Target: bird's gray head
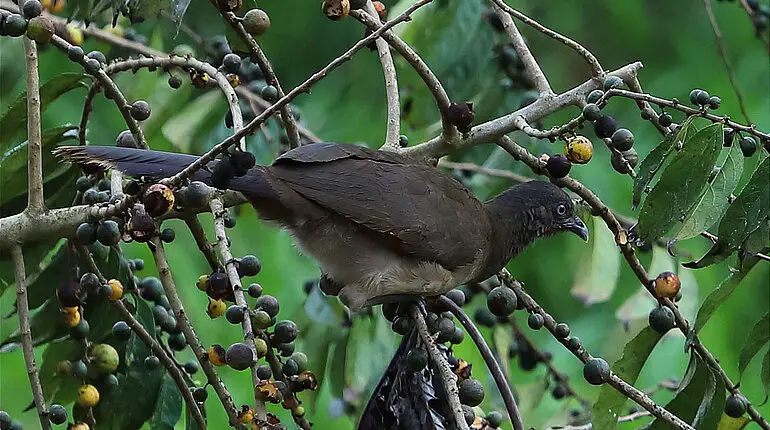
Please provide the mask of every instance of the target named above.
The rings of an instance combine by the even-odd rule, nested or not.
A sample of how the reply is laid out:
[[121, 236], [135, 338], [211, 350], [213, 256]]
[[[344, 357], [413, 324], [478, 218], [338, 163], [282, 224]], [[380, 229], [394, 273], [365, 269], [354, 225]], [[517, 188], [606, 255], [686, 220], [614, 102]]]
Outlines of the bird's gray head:
[[495, 207], [495, 212], [500, 216], [508, 219], [515, 227], [511, 233], [526, 241], [531, 241], [539, 237], [548, 236], [563, 231], [570, 231], [585, 240], [588, 240], [588, 229], [579, 217], [574, 214], [574, 205], [568, 195], [557, 186], [549, 182], [539, 181], [531, 181], [513, 186], [488, 203]]

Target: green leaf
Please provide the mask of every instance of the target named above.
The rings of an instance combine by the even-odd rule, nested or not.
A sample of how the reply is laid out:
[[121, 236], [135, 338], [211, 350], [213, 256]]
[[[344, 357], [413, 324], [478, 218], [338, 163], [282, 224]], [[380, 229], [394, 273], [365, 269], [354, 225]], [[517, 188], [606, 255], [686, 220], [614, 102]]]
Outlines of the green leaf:
[[703, 258], [697, 261], [684, 264], [687, 268], [701, 268], [724, 260], [756, 230], [770, 215], [770, 195], [767, 191], [770, 186], [770, 156], [758, 166], [741, 192], [727, 209], [719, 225], [718, 232], [719, 239]]
[[183, 399], [181, 394], [178, 388], [167, 372], [164, 376], [153, 415], [149, 422], [150, 428], [162, 430], [173, 430], [176, 424], [181, 419]]
[[[0, 194], [1, 198], [0, 205], [3, 205], [18, 196], [27, 195], [27, 158], [28, 140], [3, 152], [0, 156], [0, 176], [4, 177], [0, 185]], [[46, 130], [42, 134], [42, 167], [46, 181], [67, 172], [71, 168], [70, 164], [61, 165], [51, 151], [60, 143], [77, 137], [74, 131], [78, 127], [71, 125], [67, 125]]]
[[[696, 358], [694, 364], [694, 372], [689, 380], [684, 387], [680, 389], [676, 395], [664, 408], [674, 414], [683, 420], [689, 422], [693, 420], [702, 404], [702, 400], [707, 392], [711, 373], [706, 364], [693, 352]], [[670, 424], [663, 420], [657, 418], [644, 428], [646, 430], [666, 430], [670, 429]], [[684, 377], [682, 384], [686, 382]]]
[[641, 162], [634, 182], [633, 191], [633, 207], [636, 209], [641, 201], [642, 194], [644, 190], [649, 184], [675, 146], [675, 143], [681, 144], [687, 140], [688, 136], [692, 134], [695, 129], [690, 116], [682, 125], [677, 133], [669, 133]]
[[720, 305], [724, 303], [735, 290], [740, 283], [757, 262], [757, 259], [747, 263], [741, 271], [732, 272], [713, 290], [709, 294], [699, 308], [693, 327], [693, 334], [699, 333]]
[[765, 403], [767, 400], [768, 393], [770, 393], [770, 348], [766, 353], [763, 359], [761, 369], [760, 376], [764, 389], [766, 397], [762, 403]]
[[593, 233], [589, 241], [592, 250], [591, 255], [579, 264], [575, 277], [576, 281], [571, 290], [571, 294], [586, 306], [607, 301], [612, 295], [615, 289], [620, 271], [620, 254], [617, 249], [614, 236], [605, 223], [600, 221], [600, 217], [591, 217], [592, 231]]
[[80, 347], [71, 339], [64, 339], [66, 340], [52, 342], [46, 347], [43, 353], [41, 365], [39, 371], [39, 375], [45, 398], [48, 404], [53, 403], [67, 404], [73, 402], [77, 397], [77, 391], [80, 384], [76, 379], [67, 374], [59, 374], [56, 369], [57, 365], [60, 361], [77, 359], [77, 355]]
[[751, 233], [741, 246], [741, 249], [746, 253], [752, 255], [762, 251], [766, 247], [770, 244], [770, 218], [769, 218], [762, 222], [758, 228]]
[[700, 430], [716, 430], [725, 406], [726, 391], [723, 379], [716, 372], [709, 368], [709, 372], [706, 390], [704, 393], [701, 403], [692, 422], [693, 427]]
[[674, 238], [680, 240], [695, 237], [716, 223], [728, 206], [730, 196], [737, 186], [742, 174], [744, 157], [739, 145], [732, 145], [727, 152], [727, 156], [713, 179], [707, 186], [705, 191], [696, 205], [688, 214], [681, 228]]
[[641, 238], [647, 241], [653, 240], [661, 237], [683, 221], [701, 195], [722, 146], [723, 134], [723, 124], [712, 124], [700, 130], [685, 141], [682, 150], [678, 152], [663, 172], [660, 179], [646, 198], [639, 215], [638, 231]]
[[346, 336], [335, 344], [333, 355], [331, 360], [328, 378], [330, 385], [331, 393], [334, 397], [343, 398], [343, 392], [347, 384], [346, 376], [347, 347], [350, 336]]
[[744, 371], [753, 357], [755, 356], [764, 345], [770, 341], [770, 312], [764, 315], [755, 325], [752, 329], [740, 352], [738, 369], [739, 371], [739, 379], [741, 379]]
[[717, 426], [717, 430], [742, 430], [752, 421], [751, 418], [745, 415], [739, 418], [733, 418], [723, 414]]
[[209, 131], [211, 129], [201, 126], [212, 117], [223, 118], [225, 114], [226, 104], [219, 93], [211, 91], [188, 103], [184, 108], [178, 111], [177, 115], [167, 120], [161, 129], [164, 136], [174, 145], [175, 149], [184, 152], [189, 152], [196, 142], [202, 140], [203, 130]]
[[[27, 93], [24, 91], [16, 97], [9, 107], [0, 117], [0, 153], [5, 153], [13, 144], [17, 142], [20, 136], [26, 135], [27, 113]], [[57, 98], [71, 90], [85, 85], [83, 79], [90, 76], [82, 73], [64, 73], [56, 76], [46, 82], [40, 87], [41, 109], [41, 113], [45, 111], [49, 104], [56, 100]]]
[[[30, 318], [30, 324], [33, 347], [47, 343], [52, 340], [63, 336], [67, 334], [67, 330], [64, 324], [59, 310], [58, 301], [54, 298], [46, 301], [44, 305], [34, 312]], [[9, 352], [15, 350], [21, 340], [20, 332], [17, 328], [11, 335], [0, 344], [0, 353]]]
[[[631, 385], [634, 384], [644, 364], [658, 342], [662, 338], [662, 334], [658, 333], [648, 326], [643, 329], [631, 340], [625, 345], [622, 357], [613, 364], [612, 371]], [[599, 396], [593, 407], [592, 414], [592, 423], [594, 428], [611, 430], [617, 427], [617, 417], [623, 413], [622, 408], [627, 398], [609, 385], [604, 385], [601, 389]]]
[[55, 296], [55, 291], [60, 285], [71, 281], [71, 271], [72, 263], [69, 257], [69, 251], [67, 247], [67, 240], [60, 240], [56, 247], [52, 249], [43, 261], [39, 264], [40, 269], [27, 278], [28, 284], [28, 301], [30, 309], [35, 309], [42, 305], [47, 299]]

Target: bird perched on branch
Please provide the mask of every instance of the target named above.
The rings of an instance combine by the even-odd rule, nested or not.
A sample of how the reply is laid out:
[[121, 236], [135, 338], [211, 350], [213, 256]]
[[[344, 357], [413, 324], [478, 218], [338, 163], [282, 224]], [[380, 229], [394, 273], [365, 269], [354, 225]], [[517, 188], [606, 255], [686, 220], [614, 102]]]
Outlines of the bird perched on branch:
[[[243, 193], [263, 220], [275, 222], [289, 231], [302, 251], [320, 263], [322, 273], [321, 286], [325, 293], [339, 296], [352, 310], [397, 299], [442, 294], [461, 284], [483, 280], [495, 274], [512, 258], [536, 239], [567, 230], [587, 240], [588, 230], [579, 218], [573, 214], [573, 205], [567, 194], [550, 182], [534, 181], [515, 185], [488, 201], [482, 203], [462, 184], [437, 169], [398, 154], [338, 143], [317, 143], [299, 147], [279, 156], [271, 166], [254, 166], [245, 175], [231, 178], [225, 187]], [[132, 177], [158, 179], [174, 175], [195, 161], [197, 156], [129, 148], [85, 146], [60, 147], [56, 153], [68, 161], [117, 169]], [[228, 161], [213, 160], [191, 178], [211, 185], [216, 164]]]

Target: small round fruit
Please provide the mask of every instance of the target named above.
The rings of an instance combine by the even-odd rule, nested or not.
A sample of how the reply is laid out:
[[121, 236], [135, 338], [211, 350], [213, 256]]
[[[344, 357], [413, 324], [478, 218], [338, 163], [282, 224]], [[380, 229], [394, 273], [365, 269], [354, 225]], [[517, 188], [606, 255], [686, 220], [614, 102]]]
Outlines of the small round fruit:
[[192, 395], [195, 401], [199, 403], [202, 403], [206, 401], [208, 397], [208, 395], [207, 391], [205, 387], [198, 387], [194, 389], [193, 390]]
[[627, 161], [631, 168], [634, 168], [638, 163], [639, 159], [638, 154], [634, 148], [630, 149], [621, 153], [621, 154], [626, 161]]
[[234, 73], [232, 74], [238, 73], [241, 67], [241, 58], [237, 54], [231, 53], [227, 53], [222, 59], [222, 65], [225, 70], [229, 73]]
[[709, 104], [711, 97], [709, 93], [704, 90], [704, 91], [698, 93], [697, 98], [698, 105], [705, 106], [709, 105]]
[[152, 301], [156, 301], [160, 298], [163, 293], [163, 287], [161, 282], [158, 278], [154, 277], [147, 277], [142, 279], [139, 283], [139, 287], [141, 291], [141, 295], [145, 300]]
[[122, 341], [125, 341], [129, 339], [131, 334], [131, 329], [128, 324], [124, 321], [118, 321], [113, 325], [112, 329], [112, 333], [115, 338]]
[[603, 86], [604, 91], [607, 91], [614, 88], [621, 88], [625, 85], [624, 84], [622, 79], [616, 76], [607, 76], [604, 81]]
[[172, 89], [176, 89], [180, 88], [182, 84], [182, 79], [177, 76], [174, 75], [170, 76], [168, 80], [168, 84]]
[[255, 349], [257, 353], [257, 357], [260, 358], [264, 357], [267, 353], [268, 349], [268, 345], [267, 344], [263, 339], [259, 338], [255, 340]]
[[67, 327], [72, 328], [76, 327], [80, 323], [81, 319], [81, 315], [79, 311], [78, 307], [72, 307], [76, 310], [72, 312], [63, 313], [63, 317], [64, 323]]
[[723, 146], [726, 147], [730, 147], [732, 146], [735, 135], [735, 131], [734, 129], [729, 127], [725, 127], [723, 133]]
[[170, 348], [176, 351], [181, 351], [187, 346], [187, 342], [185, 337], [183, 333], [179, 332], [180, 333], [174, 333], [169, 335], [168, 340], [168, 344]]
[[226, 363], [235, 370], [244, 370], [250, 367], [255, 362], [254, 352], [244, 343], [234, 343], [226, 350], [225, 357]]
[[262, 295], [257, 299], [255, 308], [267, 312], [271, 317], [275, 317], [279, 312], [279, 308], [280, 310], [278, 299], [270, 295]]
[[91, 349], [91, 354], [92, 359], [90, 363], [93, 368], [100, 374], [111, 373], [117, 369], [120, 360], [118, 353], [115, 348], [108, 344], [94, 344]]
[[28, 0], [24, 2], [22, 9], [23, 15], [28, 19], [34, 18], [38, 16], [42, 13], [42, 7], [41, 3], [37, 0]]
[[143, 100], [139, 100], [130, 105], [129, 112], [131, 117], [138, 121], [143, 121], [149, 118], [151, 111], [149, 103]]
[[747, 405], [745, 400], [741, 395], [732, 394], [726, 399], [725, 408], [725, 414], [730, 417], [734, 418], [738, 418], [742, 416], [747, 411]]
[[197, 362], [193, 361], [189, 361], [184, 363], [182, 367], [184, 368], [185, 372], [186, 372], [191, 375], [196, 373], [199, 369]]
[[699, 101], [702, 97], [701, 94], [704, 93], [707, 95], [705, 97], [707, 101], [709, 97], [710, 96], [706, 92], [700, 89], [693, 89], [689, 94], [689, 99], [692, 104], [696, 105], [700, 105]]
[[622, 174], [627, 174], [628, 170], [625, 163], [625, 158], [622, 153], [613, 151], [611, 155], [611, 164], [614, 170]]
[[663, 272], [658, 275], [654, 282], [655, 292], [659, 297], [674, 298], [680, 292], [681, 284], [679, 277], [675, 274], [667, 271], [668, 272]]
[[253, 283], [248, 287], [247, 291], [248, 295], [253, 298], [257, 298], [261, 296], [263, 289], [261, 285], [257, 283]]
[[227, 308], [225, 315], [229, 323], [238, 324], [242, 323], [244, 319], [245, 311], [244, 307], [239, 305], [232, 305]]
[[456, 326], [454, 332], [451, 336], [448, 341], [452, 344], [456, 345], [461, 343], [464, 339], [464, 332], [460, 327]]
[[462, 290], [458, 289], [453, 289], [446, 293], [445, 294], [448, 298], [454, 302], [458, 307], [462, 307], [466, 302], [466, 298], [465, 294]]
[[267, 101], [274, 101], [278, 99], [278, 92], [276, 87], [271, 85], [266, 85], [268, 86], [263, 87], [260, 94], [263, 99]]
[[596, 90], [592, 90], [586, 97], [586, 102], [590, 104], [591, 103], [595, 103], [599, 101], [604, 95], [604, 91], [597, 89]]
[[609, 115], [605, 115], [594, 122], [594, 130], [597, 137], [602, 138], [608, 138], [612, 137], [616, 130], [616, 122], [615, 118]]
[[391, 326], [392, 330], [396, 333], [403, 336], [407, 334], [412, 329], [412, 325], [411, 321], [408, 317], [402, 316], [397, 316], [394, 320]]
[[715, 110], [719, 108], [721, 104], [721, 98], [717, 96], [711, 96], [708, 100], [708, 105], [710, 109]]
[[298, 333], [298, 329], [296, 325], [293, 321], [289, 320], [284, 320], [277, 323], [274, 329], [272, 340], [277, 343], [288, 343], [293, 341], [297, 337]]
[[611, 139], [611, 143], [613, 148], [619, 151], [625, 151], [629, 150], [633, 147], [634, 143], [634, 137], [632, 132], [624, 128], [620, 128], [615, 131], [612, 135]]
[[422, 348], [416, 347], [411, 350], [407, 353], [406, 361], [407, 369], [412, 372], [416, 372], [421, 371], [427, 366], [428, 362], [428, 354], [426, 350]]
[[668, 127], [672, 124], [673, 120], [672, 116], [668, 113], [662, 113], [658, 118], [659, 125], [663, 127]]
[[589, 103], [584, 106], [582, 113], [585, 120], [592, 121], [597, 120], [602, 117], [601, 108], [600, 110], [599, 106], [593, 103]]
[[349, 14], [350, 8], [350, 0], [324, 0], [322, 4], [322, 10], [325, 16], [331, 20], [336, 21], [340, 20], [344, 18]]
[[207, 355], [210, 362], [216, 366], [222, 366], [226, 365], [226, 351], [221, 345], [217, 344], [213, 344], [209, 349]]
[[163, 327], [167, 322], [169, 318], [169, 314], [167, 309], [160, 305], [155, 305], [153, 308], [153, 316], [155, 325]]
[[92, 223], [81, 223], [77, 228], [75, 234], [75, 239], [78, 244], [83, 245], [89, 245], [95, 242], [97, 238], [97, 230]]
[[739, 144], [744, 157], [750, 157], [756, 152], [757, 146], [756, 140], [750, 136], [745, 136], [740, 139]]
[[3, 23], [2, 28], [5, 34], [12, 37], [17, 37], [22, 36], [26, 32], [27, 28], [27, 22], [22, 15], [18, 14], [10, 14], [5, 17], [5, 21]]
[[227, 308], [226, 303], [221, 299], [214, 300], [210, 299], [206, 311], [211, 320], [219, 317], [225, 313]]
[[273, 320], [271, 316], [265, 311], [260, 310], [255, 312], [253, 317], [253, 321], [255, 328], [263, 330], [269, 328], [273, 324]]
[[144, 364], [147, 369], [152, 370], [158, 369], [160, 365], [160, 361], [158, 357], [154, 355], [149, 356], [144, 359]]
[[100, 395], [98, 390], [94, 386], [89, 384], [85, 384], [79, 388], [77, 402], [78, 405], [84, 407], [92, 407], [98, 404], [100, 399]]
[[570, 333], [570, 329], [568, 325], [565, 323], [558, 323], [554, 328], [554, 333], [557, 338], [563, 339], [568, 337]]
[[174, 241], [175, 239], [175, 230], [172, 228], [166, 228], [161, 231], [159, 236], [162, 241], [166, 243], [170, 243]]
[[96, 50], [95, 50], [88, 53], [86, 57], [97, 60], [100, 64], [106, 64], [107, 62], [106, 56], [101, 52]]
[[107, 297], [111, 300], [114, 301], [118, 300], [123, 297], [124, 289], [123, 285], [119, 280], [115, 279], [110, 279], [107, 284], [111, 288], [110, 295]]
[[87, 365], [81, 360], [77, 360], [72, 362], [70, 366], [70, 371], [73, 377], [78, 378], [84, 378], [88, 371]]
[[459, 386], [459, 398], [461, 403], [473, 407], [478, 406], [484, 400], [484, 391], [483, 386], [480, 381], [470, 378], [462, 381]]
[[172, 190], [165, 185], [156, 183], [150, 186], [144, 194], [142, 201], [148, 214], [153, 217], [157, 217], [165, 214], [171, 211], [174, 206], [175, 198]]
[[570, 162], [576, 164], [586, 164], [592, 159], [593, 151], [593, 146], [590, 140], [583, 136], [575, 136], [565, 145], [565, 154]]
[[546, 165], [546, 169], [551, 176], [558, 179], [567, 176], [571, 168], [571, 162], [564, 156], [560, 154], [555, 154], [548, 158]]
[[101, 63], [97, 60], [93, 58], [87, 58], [85, 61], [84, 66], [84, 70], [89, 74], [93, 75], [97, 75], [98, 73], [101, 69]]
[[538, 330], [543, 327], [544, 323], [544, 318], [541, 314], [537, 313], [533, 313], [529, 315], [528, 320], [528, 326], [534, 330]]
[[99, 242], [106, 246], [110, 246], [118, 244], [120, 241], [121, 235], [118, 223], [112, 220], [106, 220], [99, 224], [96, 232]]
[[517, 308], [517, 297], [513, 290], [504, 286], [498, 286], [491, 290], [487, 297], [487, 306], [492, 313], [497, 316], [508, 316]]
[[238, 263], [238, 272], [240, 276], [254, 276], [258, 274], [261, 270], [261, 262], [256, 256], [252, 255], [247, 255], [240, 259]]
[[81, 288], [88, 292], [92, 292], [97, 290], [101, 284], [100, 285], [99, 279], [97, 275], [91, 272], [86, 272], [81, 276], [80, 281]]
[[4, 430], [10, 427], [12, 423], [12, 419], [10, 415], [8, 412], [0, 410], [0, 427]]
[[648, 319], [650, 327], [657, 332], [662, 334], [667, 332], [675, 326], [675, 317], [673, 311], [667, 307], [662, 306], [654, 308], [649, 314]]
[[476, 323], [484, 327], [492, 327], [496, 324], [497, 320], [494, 314], [491, 313], [486, 307], [481, 307], [476, 309], [474, 313], [474, 319]]
[[67, 421], [67, 411], [65, 407], [59, 404], [52, 404], [49, 409], [49, 419], [52, 423], [57, 425], [62, 424]]
[[287, 376], [293, 376], [298, 374], [299, 372], [299, 367], [295, 360], [294, 361], [291, 357], [285, 361], [285, 362], [282, 368], [282, 373]]
[[209, 204], [212, 191], [210, 187], [201, 181], [192, 181], [186, 188], [184, 200], [186, 205], [194, 209], [200, 209]]
[[229, 229], [235, 227], [236, 225], [236, 218], [228, 213], [223, 216], [223, 218], [225, 227]]
[[468, 426], [472, 425], [474, 422], [476, 417], [473, 408], [470, 407], [466, 405], [461, 405], [462, 407], [463, 413], [463, 417], [465, 421]]
[[243, 16], [242, 25], [246, 31], [253, 36], [260, 36], [268, 30], [270, 26], [270, 19], [266, 12], [260, 9], [251, 9]]
[[43, 16], [39, 16], [29, 20], [26, 33], [29, 38], [41, 44], [48, 43], [55, 32], [55, 27], [50, 18]]
[[77, 325], [69, 330], [70, 336], [75, 339], [79, 340], [81, 339], [85, 339], [88, 335], [90, 331], [90, 326], [86, 319], [81, 319]]
[[610, 365], [602, 358], [591, 357], [586, 362], [583, 370], [583, 374], [586, 381], [593, 385], [600, 385], [604, 383], [609, 379], [610, 373]]
[[500, 427], [503, 421], [503, 416], [500, 412], [496, 411], [492, 411], [487, 414], [485, 418], [487, 421], [490, 427], [495, 428], [496, 428]]

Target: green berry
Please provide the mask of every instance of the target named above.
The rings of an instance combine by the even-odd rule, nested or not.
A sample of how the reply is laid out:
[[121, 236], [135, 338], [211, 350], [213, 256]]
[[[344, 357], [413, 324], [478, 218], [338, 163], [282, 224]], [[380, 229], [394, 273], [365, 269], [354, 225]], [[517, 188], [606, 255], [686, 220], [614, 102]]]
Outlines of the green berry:
[[411, 350], [407, 353], [406, 360], [407, 369], [412, 372], [416, 372], [421, 371], [427, 366], [428, 362], [428, 354], [426, 350], [422, 348], [416, 347]]
[[153, 308], [153, 314], [155, 325], [159, 326], [163, 326], [167, 321], [169, 317], [169, 314], [166, 308], [160, 305], [155, 305]]
[[750, 136], [745, 136], [740, 139], [739, 144], [744, 157], [750, 157], [756, 152], [757, 146], [756, 140]]
[[399, 138], [399, 145], [401, 148], [405, 148], [407, 147], [409, 143], [408, 138], [406, 135], [400, 135]]
[[0, 410], [0, 429], [6, 430], [4, 429], [10, 428], [11, 422], [12, 424], [12, 419], [10, 415], [8, 412]]
[[711, 96], [708, 100], [708, 102], [709, 108], [715, 110], [719, 108], [721, 104], [721, 98], [717, 96]]
[[658, 118], [659, 125], [663, 127], [668, 127], [672, 124], [673, 120], [672, 116], [670, 114], [666, 113], [662, 113]]
[[68, 49], [67, 53], [68, 59], [74, 62], [82, 62], [85, 56], [83, 49], [79, 46], [75, 45], [71, 45]]
[[296, 361], [299, 367], [300, 372], [308, 370], [308, 358], [306, 354], [302, 352], [295, 352], [291, 354], [291, 358], [295, 361]]
[[705, 106], [709, 104], [710, 98], [711, 98], [709, 93], [704, 90], [704, 91], [698, 93], [697, 98], [698, 105]]
[[612, 135], [611, 140], [612, 140], [611, 144], [613, 148], [619, 151], [626, 151], [630, 150], [633, 146], [634, 142], [634, 137], [631, 131], [624, 128], [620, 128], [615, 131]]
[[586, 100], [587, 103], [595, 103], [599, 101], [604, 95], [604, 91], [597, 89], [592, 91], [587, 95]]
[[534, 330], [538, 330], [543, 327], [544, 323], [544, 318], [541, 314], [537, 313], [533, 313], [529, 315], [528, 320], [528, 326]]
[[257, 369], [257, 375], [259, 379], [263, 380], [267, 380], [271, 378], [273, 374], [271, 368], [267, 365], [260, 365]]
[[168, 81], [168, 85], [173, 89], [177, 89], [181, 87], [182, 83], [182, 80], [177, 76], [173, 75], [169, 77]]
[[510, 288], [503, 286], [499, 286], [492, 289], [488, 295], [487, 300], [487, 306], [492, 313], [497, 316], [508, 316], [517, 308], [517, 298], [515, 293]]
[[456, 345], [461, 343], [464, 339], [464, 332], [460, 327], [456, 326], [453, 334], [448, 340], [450, 343]]
[[92, 180], [89, 178], [85, 176], [80, 176], [76, 181], [76, 189], [82, 193], [88, 190], [93, 184]]
[[263, 289], [261, 285], [257, 283], [252, 283], [248, 288], [247, 292], [250, 297], [256, 298], [260, 297], [263, 291]]
[[237, 54], [229, 53], [223, 57], [222, 61], [222, 65], [226, 72], [229, 73], [237, 74], [241, 67], [241, 58]]
[[278, 93], [277, 88], [271, 85], [270, 85], [263, 87], [261, 91], [261, 96], [264, 100], [269, 101], [274, 101], [278, 99]]
[[234, 228], [236, 225], [236, 218], [228, 213], [223, 216], [224, 226], [229, 229]]
[[485, 418], [487, 421], [490, 427], [495, 428], [499, 428], [503, 421], [503, 416], [500, 412], [496, 411], [492, 411], [487, 414]]
[[92, 58], [89, 58], [85, 60], [84, 69], [88, 74], [95, 75], [100, 71], [101, 67], [101, 63], [97, 60]]
[[187, 343], [183, 333], [179, 332], [179, 333], [170, 334], [168, 338], [168, 343], [170, 348], [176, 351], [181, 351], [186, 347]]
[[604, 383], [609, 379], [610, 373], [610, 365], [603, 359], [594, 357], [590, 357], [586, 362], [583, 370], [583, 374], [586, 381], [593, 385], [600, 385]]
[[[701, 97], [701, 93], [704, 93], [704, 91], [700, 89], [693, 89], [689, 94], [689, 98], [690, 102], [694, 105], [700, 105], [699, 101]], [[706, 99], [708, 99], [708, 95], [707, 94]]]
[[444, 294], [451, 300], [459, 307], [461, 307], [465, 304], [466, 300], [465, 294], [462, 290], [458, 289], [454, 289]]
[[411, 320], [407, 317], [403, 316], [397, 316], [393, 322], [391, 327], [394, 332], [403, 336], [409, 333], [412, 328], [412, 324]]
[[604, 81], [603, 86], [604, 91], [607, 91], [614, 88], [622, 88], [624, 85], [622, 79], [616, 76], [607, 76]]
[[483, 386], [480, 381], [471, 378], [461, 381], [459, 388], [459, 398], [461, 403], [473, 407], [478, 406], [484, 400], [484, 391]]
[[589, 121], [593, 121], [597, 120], [602, 117], [601, 108], [600, 110], [599, 106], [593, 103], [589, 103], [584, 106], [582, 113], [585, 119]]
[[468, 426], [472, 425], [475, 420], [475, 414], [473, 410], [474, 409], [469, 406], [465, 405], [460, 405], [462, 406], [463, 414], [465, 421]]
[[242, 25], [246, 31], [253, 36], [260, 36], [268, 30], [270, 26], [270, 20], [268, 15], [262, 9], [251, 9], [243, 16]]
[[191, 375], [196, 373], [199, 369], [198, 363], [194, 361], [188, 361], [183, 364], [183, 369], [184, 367], [185, 372]]
[[144, 363], [145, 367], [150, 370], [154, 370], [159, 368], [160, 364], [160, 359], [156, 356], [152, 355], [145, 358]]
[[115, 145], [118, 147], [133, 148], [137, 148], [136, 140], [135, 140], [133, 135], [130, 130], [124, 130], [117, 136]]
[[97, 290], [101, 285], [101, 284], [97, 275], [90, 272], [85, 272], [81, 277], [80, 282], [81, 288], [85, 289], [86, 292], [93, 292]]
[[95, 50], [88, 53], [86, 57], [97, 60], [100, 64], [106, 64], [107, 60], [105, 56], [102, 52], [98, 51]]
[[3, 23], [2, 28], [6, 35], [13, 37], [17, 37], [22, 36], [26, 32], [27, 28], [27, 22], [22, 15], [18, 14], [10, 14], [5, 17], [5, 21]]
[[263, 330], [269, 328], [272, 324], [272, 318], [266, 311], [259, 310], [254, 313], [253, 321], [254, 325], [257, 329], [261, 329]]
[[142, 279], [139, 283], [139, 287], [141, 291], [141, 295], [145, 300], [152, 301], [156, 301], [160, 298], [163, 293], [163, 288], [162, 284], [158, 278], [154, 277], [147, 277]]
[[663, 306], [654, 308], [650, 313], [648, 317], [648, 321], [651, 328], [657, 332], [663, 334], [675, 327], [675, 317], [673, 311], [667, 307]]
[[287, 376], [293, 376], [298, 374], [299, 372], [299, 367], [295, 360], [294, 361], [292, 358], [288, 358], [283, 365], [282, 369], [282, 373]]
[[86, 375], [88, 370], [86, 364], [81, 360], [77, 360], [71, 363], [70, 371], [75, 378], [84, 378]]

